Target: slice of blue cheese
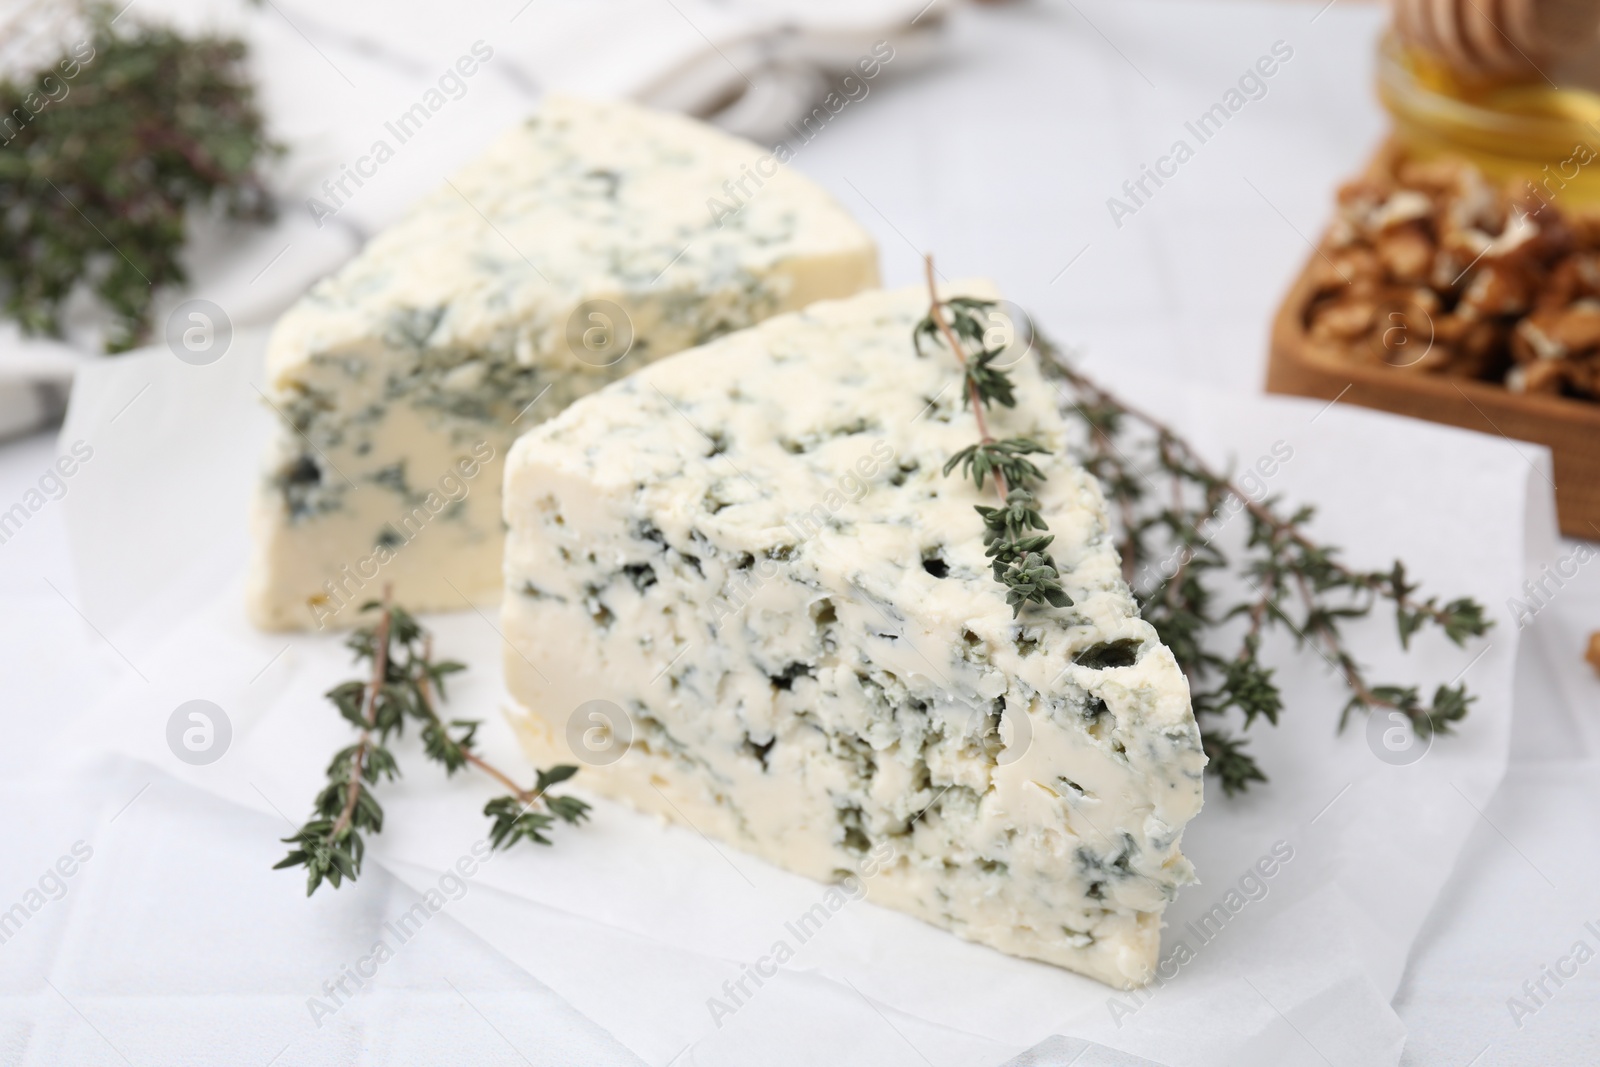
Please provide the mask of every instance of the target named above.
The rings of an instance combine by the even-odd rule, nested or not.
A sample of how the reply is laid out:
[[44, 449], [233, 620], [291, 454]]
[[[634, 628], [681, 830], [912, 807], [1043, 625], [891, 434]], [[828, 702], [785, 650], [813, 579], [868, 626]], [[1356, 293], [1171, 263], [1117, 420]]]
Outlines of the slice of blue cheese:
[[253, 620], [269, 629], [347, 625], [386, 582], [410, 610], [458, 608], [500, 587], [500, 478], [504, 455], [514, 437], [572, 402], [648, 362], [816, 300], [853, 294], [877, 283], [876, 250], [871, 238], [826, 192], [750, 144], [686, 118], [627, 105], [550, 97], [538, 112], [448, 181], [281, 317], [269, 344], [265, 396], [280, 418], [254, 511], [255, 547], [248, 594]]
[[[910, 333], [926, 309], [926, 292], [912, 288], [820, 303], [664, 361], [579, 402], [515, 443], [506, 467], [505, 664], [520, 737], [535, 762], [586, 762], [585, 785], [821, 880], [863, 874], [871, 899], [1006, 952], [1051, 962], [1122, 987], [1146, 981], [1157, 961], [1162, 910], [1193, 873], [1178, 847], [1184, 825], [1201, 809], [1204, 757], [1184, 675], [1137, 609], [1123, 578], [1099, 485], [1064, 454], [1064, 426], [1031, 355], [1014, 365], [1018, 406], [990, 411], [995, 436], [1027, 435], [1049, 446], [1039, 496], [1071, 607], [1010, 609], [985, 557], [977, 506], [996, 498], [941, 467], [977, 436], [952, 353], [937, 344], [916, 356]], [[993, 289], [975, 281], [950, 293], [987, 297]]]

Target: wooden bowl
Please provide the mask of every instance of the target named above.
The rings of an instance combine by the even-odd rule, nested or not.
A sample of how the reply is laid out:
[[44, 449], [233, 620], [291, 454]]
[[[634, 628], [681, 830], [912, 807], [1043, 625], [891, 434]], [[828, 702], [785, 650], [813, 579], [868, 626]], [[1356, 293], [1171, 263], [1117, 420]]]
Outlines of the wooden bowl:
[[1266, 388], [1269, 392], [1336, 400], [1381, 410], [1547, 446], [1553, 452], [1555, 490], [1561, 531], [1569, 536], [1600, 541], [1600, 404], [1556, 396], [1514, 393], [1497, 384], [1479, 380], [1423, 374], [1381, 366], [1358, 364], [1317, 349], [1307, 341], [1306, 311], [1315, 293], [1313, 276], [1318, 254], [1313, 253], [1276, 315], [1272, 328]]

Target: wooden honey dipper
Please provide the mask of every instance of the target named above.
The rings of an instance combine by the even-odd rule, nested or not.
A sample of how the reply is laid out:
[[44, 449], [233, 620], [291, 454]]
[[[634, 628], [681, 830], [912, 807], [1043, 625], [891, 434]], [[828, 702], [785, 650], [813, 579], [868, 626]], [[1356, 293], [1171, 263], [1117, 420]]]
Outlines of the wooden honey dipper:
[[1392, 0], [1397, 33], [1405, 44], [1432, 54], [1461, 78], [1485, 80], [1528, 74], [1550, 61], [1573, 54], [1595, 43], [1600, 24], [1600, 0]]

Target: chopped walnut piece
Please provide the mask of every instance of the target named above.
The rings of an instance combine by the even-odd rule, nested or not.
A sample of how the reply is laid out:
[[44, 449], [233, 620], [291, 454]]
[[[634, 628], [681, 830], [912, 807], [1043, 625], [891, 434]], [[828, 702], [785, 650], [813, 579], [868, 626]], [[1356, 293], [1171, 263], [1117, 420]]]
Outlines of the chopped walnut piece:
[[1356, 292], [1370, 292], [1381, 282], [1383, 270], [1375, 251], [1365, 246], [1326, 251], [1326, 258], [1319, 256], [1313, 266], [1318, 293], [1348, 288]]
[[1600, 256], [1593, 252], [1585, 252], [1572, 255], [1567, 261], [1574, 264], [1579, 282], [1578, 296], [1600, 297]]
[[1526, 272], [1511, 267], [1490, 263], [1476, 271], [1461, 296], [1461, 304], [1477, 315], [1515, 315], [1527, 311], [1531, 300], [1531, 280]]
[[1571, 368], [1565, 361], [1540, 360], [1515, 366], [1506, 376], [1506, 385], [1512, 392], [1527, 393], [1560, 394], [1569, 380]]
[[1441, 371], [1462, 377], [1483, 377], [1497, 369], [1504, 371], [1498, 365], [1504, 361], [1504, 328], [1497, 320], [1456, 313], [1440, 316], [1435, 322], [1436, 346], [1446, 354], [1441, 359], [1421, 369], [1431, 371]]
[[1310, 335], [1316, 340], [1350, 340], [1360, 338], [1367, 334], [1373, 323], [1374, 305], [1370, 300], [1357, 297], [1347, 297], [1326, 302], [1314, 309], [1310, 327]]
[[1600, 247], [1600, 215], [1592, 214], [1582, 214], [1564, 218], [1565, 223], [1573, 233], [1575, 242], [1579, 247], [1588, 248]]
[[1579, 299], [1600, 298], [1600, 257], [1592, 252], [1577, 252], [1562, 258], [1548, 274], [1545, 282], [1536, 295], [1536, 307], [1542, 310], [1563, 307]]
[[1348, 181], [1341, 185], [1336, 193], [1336, 201], [1341, 207], [1357, 206], [1369, 209], [1384, 201], [1392, 190], [1390, 185], [1370, 177], [1363, 176]]
[[1585, 284], [1580, 265], [1582, 254], [1562, 258], [1547, 275], [1543, 285], [1534, 296], [1535, 310], [1554, 310], [1565, 306], [1578, 297]]
[[1600, 303], [1585, 300], [1557, 310], [1534, 312], [1518, 326], [1518, 333], [1526, 336], [1536, 356], [1543, 359], [1560, 359], [1572, 354], [1585, 352], [1600, 347]]
[[1542, 312], [1518, 323], [1513, 332], [1511, 351], [1514, 362], [1518, 364], [1527, 364], [1542, 361], [1558, 361], [1566, 355], [1565, 351], [1550, 338], [1540, 326], [1545, 314], [1555, 315], [1560, 312]]
[[1484, 249], [1485, 256], [1495, 260], [1513, 257], [1525, 259], [1544, 251], [1552, 239], [1547, 230], [1534, 221], [1532, 216], [1520, 213], [1512, 215]]
[[1434, 316], [1440, 312], [1436, 295], [1426, 288], [1389, 287], [1378, 293], [1364, 352], [1352, 352], [1351, 357], [1367, 362], [1387, 364], [1394, 367], [1413, 367], [1426, 357], [1436, 345]]
[[1378, 259], [1393, 281], [1422, 285], [1427, 281], [1436, 251], [1434, 243], [1419, 223], [1408, 223], [1390, 229], [1378, 238], [1376, 244]]
[[1436, 207], [1426, 194], [1413, 190], [1402, 189], [1396, 191], [1373, 212], [1367, 221], [1372, 232], [1381, 235], [1392, 229], [1431, 219]]
[[1568, 381], [1569, 391], [1590, 399], [1600, 399], [1600, 354], [1590, 354], [1582, 358], [1568, 361]]

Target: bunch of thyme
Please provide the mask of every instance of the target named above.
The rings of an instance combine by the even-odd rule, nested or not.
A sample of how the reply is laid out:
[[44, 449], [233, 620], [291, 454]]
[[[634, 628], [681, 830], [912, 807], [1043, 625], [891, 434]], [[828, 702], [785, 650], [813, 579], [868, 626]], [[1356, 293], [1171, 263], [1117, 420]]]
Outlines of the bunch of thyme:
[[546, 832], [558, 819], [575, 825], [587, 817], [589, 805], [574, 797], [549, 795], [547, 790], [578, 773], [574, 765], [560, 765], [538, 772], [533, 788], [525, 789], [473, 751], [479, 720], [441, 719], [436, 702], [445, 698], [445, 677], [464, 669], [464, 664], [432, 659], [432, 639], [406, 610], [392, 604], [387, 589], [383, 601], [364, 604], [362, 611], [379, 611], [375, 625], [355, 630], [347, 641], [358, 661], [372, 664], [369, 679], [345, 682], [325, 694], [344, 718], [359, 731], [357, 742], [338, 751], [327, 768], [328, 784], [314, 800], [315, 815], [285, 842], [294, 847], [273, 869], [306, 866], [308, 897], [326, 879], [336, 888], [359, 875], [365, 848], [362, 833], [381, 833], [384, 813], [369, 787], [399, 776], [398, 764], [388, 746], [391, 738], [401, 735], [407, 718], [419, 721], [425, 756], [443, 765], [448, 775], [471, 764], [512, 791], [488, 802], [483, 811], [492, 821], [489, 835], [492, 848], [508, 848], [521, 840], [550, 845]]
[[[1384, 570], [1360, 570], [1340, 561], [1340, 549], [1317, 541], [1306, 532], [1315, 512], [1309, 505], [1285, 512], [1277, 498], [1256, 499], [1227, 474], [1207, 464], [1189, 443], [1163, 422], [1120, 399], [1077, 369], [1060, 349], [1035, 334], [1044, 372], [1072, 394], [1062, 411], [1081, 422], [1087, 440], [1081, 462], [1099, 479], [1113, 511], [1124, 575], [1141, 609], [1188, 677], [1210, 772], [1230, 795], [1268, 779], [1239, 737], [1221, 725], [1230, 710], [1237, 709], [1245, 731], [1259, 719], [1276, 726], [1283, 707], [1281, 692], [1260, 654], [1264, 633], [1282, 624], [1300, 648], [1313, 652], [1331, 667], [1350, 694], [1337, 724], [1342, 732], [1354, 712], [1394, 711], [1405, 715], [1419, 739], [1449, 733], [1475, 699], [1463, 683], [1438, 685], [1425, 703], [1417, 686], [1374, 683], [1345, 643], [1342, 627], [1384, 605], [1392, 609], [1402, 650], [1420, 630], [1434, 626], [1458, 647], [1491, 627], [1482, 605], [1469, 598], [1420, 597], [1401, 560]], [[1217, 517], [1232, 510], [1248, 522], [1242, 555], [1231, 559], [1214, 537]], [[1229, 574], [1243, 581], [1248, 596], [1219, 596], [1217, 580]], [[1231, 644], [1225, 624], [1241, 619], [1244, 627]]]
[[[1492, 626], [1481, 605], [1470, 598], [1421, 598], [1400, 560], [1386, 570], [1364, 571], [1340, 562], [1338, 549], [1314, 540], [1306, 531], [1315, 511], [1309, 506], [1284, 514], [1276, 499], [1255, 500], [1229, 476], [1210, 466], [1170, 427], [1113, 395], [1073, 366], [1062, 352], [1035, 332], [1032, 339], [1045, 373], [1070, 394], [1062, 410], [1080, 421], [1086, 433], [1081, 462], [1100, 482], [1111, 507], [1125, 578], [1144, 616], [1174, 655], [1189, 680], [1209, 772], [1230, 796], [1267, 779], [1242, 738], [1222, 725], [1232, 709], [1242, 717], [1241, 733], [1260, 719], [1276, 726], [1283, 706], [1281, 692], [1260, 654], [1264, 633], [1280, 624], [1333, 668], [1350, 693], [1338, 724], [1342, 732], [1354, 712], [1392, 711], [1404, 714], [1420, 739], [1450, 732], [1475, 699], [1462, 683], [1439, 685], [1425, 704], [1418, 687], [1373, 683], [1345, 643], [1341, 627], [1386, 603], [1393, 609], [1403, 650], [1420, 630], [1434, 626], [1458, 646]], [[959, 467], [981, 487], [991, 474], [1004, 506], [978, 506], [996, 580], [1004, 584], [1015, 615], [1028, 603], [1069, 606], [1055, 563], [1045, 551], [1052, 539], [1030, 488], [1046, 477], [1026, 456], [1048, 451], [1030, 438], [994, 439], [988, 431], [983, 409], [991, 403], [1015, 406], [1014, 381], [994, 363], [1007, 347], [986, 347], [984, 317], [995, 303], [963, 296], [939, 300], [930, 257], [926, 262], [931, 311], [913, 330], [913, 343], [920, 355], [924, 339], [941, 338], [962, 363], [965, 401], [975, 414], [981, 441], [951, 456], [944, 473]], [[1249, 523], [1243, 554], [1232, 560], [1207, 532], [1224, 509], [1237, 509]], [[1231, 574], [1243, 580], [1251, 595], [1241, 598], [1219, 597], [1216, 579]], [[1228, 643], [1236, 620], [1244, 622], [1236, 646]]]
[[5, 312], [30, 333], [61, 334], [61, 306], [80, 289], [91, 291], [111, 312], [115, 323], [106, 343], [108, 352], [129, 349], [149, 338], [151, 308], [158, 290], [188, 280], [180, 258], [189, 207], [215, 203], [236, 219], [265, 221], [274, 208], [256, 167], [282, 150], [268, 139], [244, 65], [246, 46], [238, 39], [206, 35], [189, 37], [165, 28], [137, 25], [133, 15], [116, 28], [117, 15], [104, 4], [88, 9], [90, 35], [47, 71], [29, 80], [0, 79], [0, 200], [8, 207], [0, 221], [0, 289]]

